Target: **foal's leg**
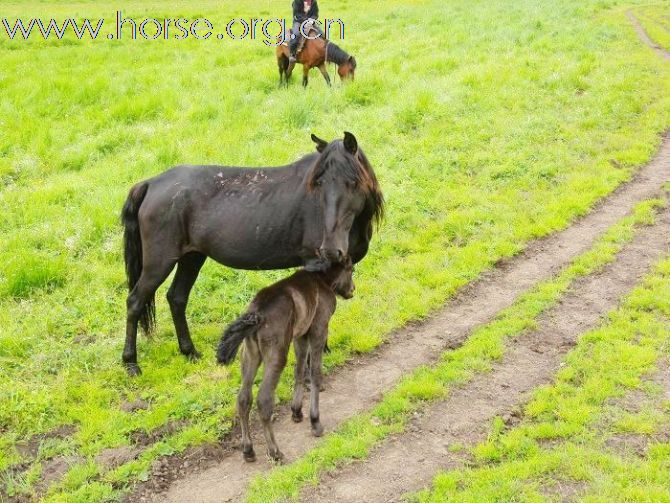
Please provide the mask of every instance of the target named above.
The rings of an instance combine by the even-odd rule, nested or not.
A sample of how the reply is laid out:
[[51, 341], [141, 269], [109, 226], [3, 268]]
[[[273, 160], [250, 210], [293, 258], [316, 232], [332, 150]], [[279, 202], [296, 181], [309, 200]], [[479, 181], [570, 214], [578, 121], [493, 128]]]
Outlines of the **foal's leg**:
[[308, 338], [303, 336], [294, 340], [294, 347], [296, 359], [294, 378], [294, 390], [291, 410], [292, 408], [292, 418], [294, 422], [301, 422], [303, 419], [302, 407], [304, 386], [305, 371], [307, 356], [309, 348], [309, 342]]
[[137, 362], [136, 342], [137, 336], [137, 328], [140, 317], [147, 303], [153, 296], [157, 288], [163, 283], [174, 267], [176, 260], [172, 259], [163, 259], [145, 263], [142, 272], [138, 281], [127, 297], [127, 313], [126, 336], [122, 358], [128, 373], [131, 377], [141, 374], [141, 370]]
[[327, 337], [328, 329], [326, 324], [326, 327], [310, 330], [310, 372], [311, 376], [310, 399], [310, 418], [313, 435], [318, 437], [323, 434], [323, 427], [320, 422], [319, 405], [319, 395], [322, 382], [322, 357]]
[[269, 347], [267, 353], [263, 353], [264, 365], [264, 373], [262, 382], [259, 389], [257, 400], [259, 415], [263, 426], [269, 457], [277, 462], [283, 462], [284, 458], [276, 443], [272, 426], [272, 416], [275, 399], [275, 391], [282, 372], [286, 364], [288, 349], [288, 344], [282, 348], [279, 344]]
[[244, 459], [248, 462], [252, 462], [256, 460], [249, 428], [249, 417], [252, 401], [252, 388], [256, 373], [261, 362], [261, 356], [256, 342], [248, 339], [244, 343], [241, 360], [242, 382], [237, 401], [238, 409], [238, 415], [240, 419], [242, 434], [242, 446]]
[[195, 349], [190, 334], [185, 314], [190, 292], [203, 264], [206, 259], [205, 255], [197, 252], [193, 252], [184, 256], [178, 261], [177, 270], [171, 286], [167, 293], [167, 297], [176, 331], [180, 352], [194, 361], [200, 358], [200, 353]]
[[326, 65], [327, 64], [323, 63], [318, 67], [326, 82], [329, 87], [331, 86], [331, 80], [327, 71]]

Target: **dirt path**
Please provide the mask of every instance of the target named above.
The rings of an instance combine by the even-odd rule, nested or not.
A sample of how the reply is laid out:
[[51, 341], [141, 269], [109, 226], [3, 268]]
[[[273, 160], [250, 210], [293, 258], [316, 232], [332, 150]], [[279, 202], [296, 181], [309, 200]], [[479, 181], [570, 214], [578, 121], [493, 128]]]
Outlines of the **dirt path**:
[[639, 21], [631, 11], [627, 11], [627, 16], [631, 22], [638, 36], [642, 41], [656, 52], [662, 57], [670, 61], [670, 52], [653, 41], [649, 36]]
[[[343, 421], [371, 407], [380, 399], [382, 392], [391, 388], [402, 375], [422, 364], [432, 363], [445, 348], [459, 345], [474, 328], [489, 321], [501, 310], [509, 306], [517, 296], [568, 263], [576, 256], [591, 247], [595, 239], [629, 212], [637, 202], [654, 196], [663, 184], [670, 179], [670, 142], [667, 137], [654, 161], [641, 168], [634, 180], [622, 186], [602, 202], [589, 214], [567, 229], [544, 239], [531, 243], [525, 252], [502, 264], [467, 287], [452, 301], [427, 321], [395, 332], [389, 337], [389, 341], [372, 354], [362, 357], [334, 373], [326, 379], [326, 389], [321, 398], [322, 421], [327, 432]], [[190, 501], [207, 502], [236, 501], [241, 497], [250, 479], [257, 474], [268, 470], [271, 466], [261, 456], [256, 464], [244, 464], [238, 450], [226, 449], [212, 455], [198, 454], [201, 463], [194, 463], [195, 456], [184, 456], [165, 459], [156, 466], [149, 482], [140, 484], [128, 501]], [[289, 461], [307, 452], [316, 443], [305, 424], [295, 425], [291, 420], [286, 407], [280, 407], [276, 426], [277, 440]], [[257, 428], [253, 434], [259, 454], [266, 448]]]
[[397, 436], [373, 452], [368, 461], [353, 464], [306, 493], [304, 501], [341, 502], [381, 502], [400, 501], [403, 493], [421, 489], [429, 484], [437, 471], [461, 466], [460, 456], [451, 454], [449, 447], [453, 445], [472, 446], [486, 439], [493, 417], [500, 416], [512, 424], [520, 414], [521, 406], [538, 386], [548, 383], [558, 369], [563, 356], [573, 347], [579, 335], [597, 326], [604, 314], [616, 307], [619, 298], [631, 289], [652, 264], [670, 251], [670, 209], [665, 209], [654, 227], [641, 229], [634, 242], [624, 248], [615, 261], [602, 272], [585, 278], [577, 283], [559, 305], [541, 318], [538, 330], [520, 337], [513, 342], [502, 362], [495, 366], [492, 373], [478, 376], [468, 384], [454, 391], [448, 399], [436, 405], [414, 420], [407, 433]]

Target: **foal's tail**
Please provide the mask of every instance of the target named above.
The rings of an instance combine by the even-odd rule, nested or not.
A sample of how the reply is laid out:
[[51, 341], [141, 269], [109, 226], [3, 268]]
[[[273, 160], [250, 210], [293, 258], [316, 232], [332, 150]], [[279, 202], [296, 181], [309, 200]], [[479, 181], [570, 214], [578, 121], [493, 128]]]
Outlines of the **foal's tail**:
[[[122, 210], [121, 217], [122, 223], [124, 227], [124, 251], [125, 267], [129, 291], [132, 291], [139, 279], [142, 272], [142, 246], [138, 216], [139, 209], [146, 195], [149, 186], [147, 182], [141, 182], [132, 188]], [[154, 297], [152, 296], [145, 305], [139, 321], [146, 334], [150, 333], [153, 327], [155, 320], [155, 308]]]
[[219, 364], [229, 365], [235, 358], [239, 348], [245, 338], [256, 334], [262, 321], [261, 317], [258, 313], [252, 312], [241, 316], [230, 325], [226, 329], [219, 343], [217, 354], [217, 360]]

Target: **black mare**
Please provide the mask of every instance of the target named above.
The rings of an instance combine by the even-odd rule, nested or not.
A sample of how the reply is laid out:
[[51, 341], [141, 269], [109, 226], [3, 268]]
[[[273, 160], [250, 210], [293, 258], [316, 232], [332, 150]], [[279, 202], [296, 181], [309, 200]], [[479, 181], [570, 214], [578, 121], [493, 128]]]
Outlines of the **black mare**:
[[251, 270], [282, 269], [303, 266], [310, 270], [324, 270], [332, 263], [343, 262], [348, 256], [355, 264], [366, 255], [374, 226], [383, 215], [383, 197], [373, 170], [353, 135], [345, 132], [344, 139], [327, 142], [312, 135], [318, 151], [286, 166], [270, 168], [250, 168], [215, 166], [177, 166], [132, 188], [123, 208], [124, 250], [128, 287], [126, 337], [122, 359], [130, 375], [140, 374], [136, 350], [138, 322], [149, 333], [154, 323], [154, 293], [177, 265], [177, 270], [167, 295], [181, 353], [193, 359], [200, 357], [191, 339], [185, 314], [189, 294], [207, 257], [229, 267]]

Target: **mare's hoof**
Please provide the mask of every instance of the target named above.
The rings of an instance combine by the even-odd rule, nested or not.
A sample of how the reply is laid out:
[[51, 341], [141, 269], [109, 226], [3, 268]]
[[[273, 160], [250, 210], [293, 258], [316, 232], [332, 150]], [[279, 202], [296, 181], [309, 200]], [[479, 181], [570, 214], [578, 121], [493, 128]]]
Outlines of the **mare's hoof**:
[[301, 410], [295, 411], [297, 410], [292, 410], [292, 418], [293, 422], [298, 423], [302, 422], [304, 417], [302, 412]]
[[243, 454], [244, 460], [249, 463], [254, 462], [256, 461], [256, 457], [255, 452], [253, 448], [251, 448], [247, 451], [244, 451]]
[[138, 364], [136, 363], [124, 363], [126, 370], [129, 377], [136, 377], [140, 375], [141, 375], [141, 370]]
[[190, 362], [197, 362], [202, 358], [202, 354], [196, 350], [194, 349], [189, 353], [185, 355]]

